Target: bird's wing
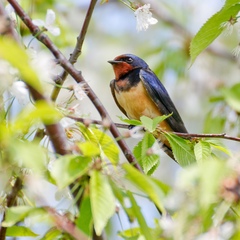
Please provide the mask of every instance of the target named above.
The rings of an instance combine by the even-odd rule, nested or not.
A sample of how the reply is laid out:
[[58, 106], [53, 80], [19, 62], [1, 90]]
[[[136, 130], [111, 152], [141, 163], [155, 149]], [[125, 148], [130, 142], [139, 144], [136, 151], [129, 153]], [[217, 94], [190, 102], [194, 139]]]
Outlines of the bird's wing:
[[115, 101], [115, 102], [118, 107], [123, 113], [123, 114], [127, 116], [127, 114], [125, 110], [120, 106], [116, 98], [115, 93], [115, 80], [112, 80], [110, 83], [111, 92]]
[[181, 118], [178, 112], [168, 94], [165, 88], [160, 81], [153, 72], [149, 70], [145, 70], [141, 69], [139, 74], [142, 82], [147, 92], [162, 114], [166, 115], [173, 114], [168, 118], [166, 120], [167, 122], [172, 129], [173, 131], [187, 133], [187, 131]]

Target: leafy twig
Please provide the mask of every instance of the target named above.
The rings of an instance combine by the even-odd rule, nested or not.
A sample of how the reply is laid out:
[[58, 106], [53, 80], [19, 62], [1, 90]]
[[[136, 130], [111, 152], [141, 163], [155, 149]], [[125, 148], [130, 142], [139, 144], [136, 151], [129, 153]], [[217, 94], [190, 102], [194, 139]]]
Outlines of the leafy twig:
[[[187, 133], [171, 132], [174, 134], [184, 138], [220, 138], [229, 140], [236, 141], [240, 142], [240, 138], [238, 137], [236, 137], [230, 136], [225, 133], [215, 134], [203, 134]], [[93, 120], [89, 119], [81, 118], [70, 116], [68, 116], [68, 117], [80, 122], [84, 123], [85, 125], [94, 124], [103, 125], [102, 121], [97, 120]], [[115, 123], [115, 126], [119, 128], [121, 128], [128, 129], [129, 125], [125, 124]]]
[[[69, 62], [72, 64], [76, 63], [77, 60], [80, 55], [82, 50], [82, 46], [85, 39], [86, 34], [91, 18], [94, 8], [96, 4], [97, 0], [92, 0], [90, 3], [88, 10], [86, 14], [84, 22], [79, 35], [77, 38], [76, 46], [75, 47], [72, 53], [73, 54], [70, 54]], [[68, 73], [65, 69], [61, 74], [57, 76], [54, 80], [56, 84], [52, 92], [51, 97], [52, 101], [54, 101], [56, 100], [61, 88], [60, 88], [64, 82], [67, 76], [68, 76]]]
[[[42, 33], [38, 27], [34, 25], [31, 19], [21, 7], [16, 0], [7, 0], [12, 6], [15, 10], [15, 11], [29, 29], [33, 36], [37, 36], [36, 38], [40, 41], [50, 50], [57, 60], [62, 67], [72, 76], [75, 81], [79, 83], [83, 83], [88, 90], [87, 95], [94, 105], [99, 113], [102, 119], [107, 119], [110, 124], [110, 130], [115, 139], [116, 139], [119, 146], [123, 152], [129, 162], [135, 166], [139, 171], [143, 171], [140, 166], [135, 159], [132, 153], [125, 142], [122, 138], [120, 133], [117, 128], [114, 124], [105, 108], [83, 77], [80, 72], [76, 70], [73, 66], [64, 56], [56, 46], [52, 42], [46, 34]], [[57, 134], [54, 135], [57, 137]]]

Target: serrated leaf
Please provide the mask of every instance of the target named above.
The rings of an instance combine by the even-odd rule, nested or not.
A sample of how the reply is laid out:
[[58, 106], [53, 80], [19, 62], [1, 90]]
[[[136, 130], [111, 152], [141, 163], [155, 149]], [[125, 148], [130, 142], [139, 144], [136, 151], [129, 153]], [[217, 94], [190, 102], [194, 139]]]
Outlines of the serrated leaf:
[[207, 114], [207, 115], [204, 122], [204, 133], [218, 133], [223, 131], [226, 121], [226, 116], [218, 116], [220, 115], [214, 116], [212, 111]]
[[228, 8], [233, 6], [239, 3], [240, 3], [240, 1], [238, 0], [226, 0], [224, 6], [224, 8]]
[[13, 227], [8, 227], [7, 229], [6, 236], [17, 237], [36, 237], [39, 235], [35, 233], [30, 229], [26, 227], [22, 226], [11, 226]]
[[155, 139], [151, 133], [145, 133], [143, 138], [135, 147], [133, 151], [135, 157], [145, 173], [148, 174], [152, 173], [156, 168], [159, 164], [159, 155], [155, 154], [149, 154], [148, 151], [154, 144], [156, 140]]
[[133, 184], [149, 197], [156, 205], [161, 211], [163, 213], [165, 213], [165, 210], [162, 203], [162, 199], [164, 195], [164, 191], [161, 189], [160, 185], [156, 183], [159, 180], [155, 179], [153, 180], [151, 177], [147, 176], [140, 172], [132, 166], [129, 164], [123, 164], [122, 166], [123, 168], [126, 172], [126, 178]]
[[240, 9], [240, 4], [236, 4], [230, 7], [230, 2], [218, 12], [211, 17], [201, 28], [192, 40], [190, 45], [190, 49], [191, 63], [193, 63], [198, 55], [212, 43], [221, 33], [224, 29], [221, 25], [222, 23], [227, 21], [231, 18], [236, 16], [238, 13]]
[[192, 163], [196, 162], [196, 161], [193, 150], [189, 141], [182, 138], [176, 135], [170, 133], [166, 133], [163, 135], [165, 135], [171, 146], [173, 151], [173, 154], [177, 162], [182, 166], [186, 166]]
[[13, 67], [17, 68], [20, 73], [21, 76], [24, 81], [25, 82], [30, 85], [34, 88], [39, 92], [43, 92], [42, 86], [40, 81], [36, 73], [33, 69], [30, 62], [29, 58], [26, 52], [18, 43], [14, 41], [10, 38], [5, 37], [0, 39], [0, 57], [4, 59], [10, 63]]
[[124, 122], [128, 124], [136, 126], [141, 125], [142, 125], [141, 121], [140, 121], [133, 119], [126, 119], [120, 116], [119, 115], [119, 119]]
[[158, 117], [152, 119], [146, 116], [141, 116], [140, 119], [142, 123], [143, 126], [150, 132], [151, 132], [155, 131], [159, 123], [163, 121], [168, 118], [168, 117], [172, 115], [173, 114], [169, 114], [169, 115], [158, 116]]
[[208, 160], [211, 155], [211, 148], [209, 143], [204, 141], [200, 141], [196, 144], [195, 144], [194, 148], [194, 152], [196, 159], [198, 163], [202, 163], [203, 161]]
[[105, 133], [96, 128], [92, 128], [91, 130], [96, 138], [97, 138], [99, 144], [101, 148], [104, 153], [108, 158], [111, 162], [113, 164], [117, 164], [119, 160], [119, 150], [112, 138]]
[[140, 227], [140, 231], [144, 236], [146, 240], [152, 240], [153, 238], [150, 230], [148, 226], [142, 213], [141, 214], [141, 209], [138, 205], [133, 195], [129, 190], [127, 193], [127, 194], [132, 205], [131, 208], [135, 215]]
[[67, 186], [75, 180], [83, 175], [89, 170], [90, 164], [93, 160], [89, 157], [77, 156], [71, 155], [67, 156], [67, 155], [60, 158], [53, 163], [53, 166], [51, 172], [52, 177], [54, 178], [59, 188], [63, 188]]
[[91, 206], [94, 224], [95, 231], [98, 236], [101, 235], [102, 232], [108, 221], [112, 216], [115, 212], [115, 198], [113, 194], [112, 190], [107, 177], [100, 172], [96, 170], [93, 170], [91, 174], [90, 183], [90, 194]]

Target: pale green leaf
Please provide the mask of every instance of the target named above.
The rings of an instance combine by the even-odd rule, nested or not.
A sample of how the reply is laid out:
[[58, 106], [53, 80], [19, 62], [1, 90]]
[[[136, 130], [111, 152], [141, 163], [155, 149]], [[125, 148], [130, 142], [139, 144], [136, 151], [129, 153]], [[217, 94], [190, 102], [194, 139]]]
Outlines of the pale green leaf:
[[24, 141], [14, 141], [14, 144], [11, 144], [10, 149], [10, 153], [17, 163], [22, 166], [31, 169], [34, 173], [38, 173], [42, 174], [46, 169], [46, 161], [45, 150], [38, 144], [34, 142]]
[[219, 150], [224, 153], [230, 156], [232, 156], [232, 153], [224, 146], [220, 143], [218, 143], [215, 141], [208, 140], [208, 141], [211, 146], [212, 147]]
[[97, 144], [93, 142], [89, 141], [84, 142], [78, 143], [78, 146], [84, 156], [89, 157], [99, 156], [100, 154], [100, 150]]
[[108, 158], [111, 162], [113, 164], [117, 164], [119, 160], [119, 150], [112, 138], [105, 133], [96, 128], [92, 128], [91, 130], [95, 137], [96, 137], [99, 144], [101, 148], [104, 153]]
[[147, 195], [156, 205], [164, 214], [165, 212], [165, 210], [163, 206], [162, 201], [164, 194], [165, 190], [163, 191], [160, 186], [160, 185], [156, 183], [159, 180], [155, 179], [154, 179], [140, 172], [132, 166], [129, 164], [122, 164], [123, 168], [126, 172], [126, 178], [133, 184]]
[[129, 190], [127, 193], [127, 194], [132, 205], [131, 208], [135, 215], [137, 220], [140, 227], [140, 231], [144, 236], [146, 240], [152, 240], [153, 238], [150, 230], [143, 215], [141, 211], [141, 209], [138, 205], [133, 195]]
[[224, 6], [224, 8], [228, 8], [233, 6], [239, 3], [240, 3], [240, 1], [238, 0], [226, 0]]
[[2, 226], [5, 227], [10, 227], [17, 223], [17, 222], [21, 221], [26, 217], [31, 214], [40, 214], [38, 215], [45, 213], [45, 212], [42, 208], [38, 208], [27, 206], [16, 206], [18, 207], [13, 207], [7, 208], [6, 212], [6, 216], [4, 221], [2, 222]]
[[202, 163], [204, 161], [209, 159], [211, 155], [211, 147], [209, 143], [204, 141], [200, 141], [196, 144], [195, 144], [194, 148], [194, 152], [196, 159], [198, 163]]
[[140, 121], [133, 119], [126, 119], [120, 116], [119, 115], [119, 119], [124, 122], [131, 125], [137, 126], [138, 125], [142, 125], [141, 121]]
[[39, 240], [50, 240], [57, 239], [55, 240], [59, 239], [60, 235], [61, 237], [62, 232], [63, 231], [61, 231], [55, 227], [52, 228], [45, 233], [45, 235]]
[[[227, 21], [231, 18], [236, 16], [238, 13], [240, 9], [240, 4], [235, 4], [235, 5], [229, 2], [229, 3], [218, 12], [211, 17], [201, 28], [192, 40], [190, 46], [190, 50], [191, 62], [193, 63], [197, 56], [213, 42], [221, 33], [224, 29], [221, 25], [223, 23]], [[227, 7], [230, 6], [232, 7]]]
[[140, 117], [141, 122], [144, 127], [145, 128], [150, 132], [151, 132], [155, 131], [159, 123], [163, 121], [168, 118], [168, 117], [172, 115], [173, 114], [169, 114], [169, 115], [158, 116], [158, 117], [152, 119], [146, 116], [144, 116]]
[[226, 121], [226, 116], [222, 116], [218, 115], [215, 116], [212, 111], [206, 115], [204, 125], [204, 132], [207, 133], [218, 133], [223, 131]]
[[8, 227], [7, 229], [6, 236], [17, 237], [36, 237], [39, 235], [35, 233], [30, 229], [26, 227], [22, 226], [11, 226], [13, 227]]
[[107, 177], [100, 172], [96, 170], [95, 170], [91, 172], [90, 185], [90, 194], [91, 206], [94, 224], [94, 227], [97, 235], [101, 235], [102, 232], [108, 221], [112, 216], [115, 212], [115, 198], [113, 194], [112, 190]]
[[63, 188], [67, 186], [75, 180], [83, 175], [89, 170], [91, 161], [93, 160], [89, 157], [77, 156], [69, 155], [71, 156], [64, 156], [56, 160], [53, 164], [51, 172], [52, 177], [54, 178], [59, 188]]
[[43, 92], [43, 90], [39, 79], [36, 73], [33, 69], [30, 63], [30, 61], [25, 49], [22, 48], [18, 43], [14, 41], [10, 38], [5, 37], [0, 39], [0, 57], [4, 59], [10, 63], [13, 67], [17, 68], [20, 73], [21, 76], [24, 81], [25, 82], [30, 85], [34, 88], [39, 92]]
[[222, 93], [224, 96], [225, 100], [231, 108], [238, 112], [240, 112], [240, 83], [238, 83], [236, 84], [230, 88], [229, 89], [227, 88], [222, 89]]
[[156, 168], [159, 164], [159, 155], [149, 153], [149, 149], [152, 147], [156, 140], [155, 139], [152, 134], [147, 132], [148, 133], [145, 133], [143, 138], [134, 149], [133, 152], [135, 157], [145, 173], [147, 174], [151, 174]]
[[169, 133], [165, 133], [165, 135], [171, 146], [173, 151], [173, 154], [177, 162], [182, 166], [186, 166], [192, 163], [196, 162], [191, 142], [188, 140], [186, 140], [176, 135]]

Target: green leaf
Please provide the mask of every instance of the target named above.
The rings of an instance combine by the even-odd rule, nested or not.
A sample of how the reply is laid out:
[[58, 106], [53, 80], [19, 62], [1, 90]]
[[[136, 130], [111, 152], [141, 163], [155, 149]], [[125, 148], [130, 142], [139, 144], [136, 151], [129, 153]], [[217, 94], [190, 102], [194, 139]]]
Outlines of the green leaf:
[[222, 93], [224, 96], [225, 100], [232, 109], [238, 112], [240, 112], [240, 83], [238, 83], [229, 88], [230, 89], [226, 88], [222, 89]]
[[230, 156], [232, 156], [232, 153], [224, 146], [220, 143], [216, 141], [212, 140], [207, 140], [211, 146], [212, 147], [219, 150], [224, 153]]
[[131, 125], [137, 126], [138, 125], [142, 125], [141, 121], [135, 120], [133, 119], [129, 120], [131, 119], [126, 119], [120, 116], [119, 115], [119, 119], [124, 122]]
[[186, 166], [192, 163], [196, 162], [196, 161], [192, 147], [192, 145], [190, 141], [188, 140], [186, 140], [176, 135], [170, 133], [166, 133], [163, 135], [165, 135], [171, 146], [173, 151], [173, 154], [177, 162], [182, 166]]
[[55, 161], [51, 172], [52, 176], [55, 180], [59, 188], [63, 188], [67, 186], [71, 183], [78, 178], [82, 176], [89, 170], [92, 159], [89, 157], [87, 157], [70, 155], [68, 156], [64, 156]]
[[80, 131], [82, 132], [86, 140], [92, 141], [92, 142], [97, 144], [100, 148], [100, 149], [108, 158], [111, 162], [113, 164], [117, 164], [119, 160], [119, 150], [112, 138], [105, 133], [96, 128], [93, 128], [87, 127], [80, 123], [76, 124], [80, 127]]
[[109, 184], [107, 176], [104, 175], [100, 172], [96, 170], [93, 170], [91, 174], [90, 183], [90, 194], [91, 206], [94, 223], [94, 227], [97, 235], [101, 235], [102, 232], [108, 221], [112, 216], [115, 212], [115, 198], [112, 191], [110, 184]]
[[164, 192], [158, 183], [157, 185], [158, 180], [150, 177], [145, 175], [139, 171], [129, 164], [123, 164], [122, 166], [123, 168], [126, 172], [126, 178], [133, 184], [147, 195], [156, 205], [161, 211], [163, 213], [165, 213], [165, 210], [163, 206], [162, 201], [164, 194], [165, 190]]
[[117, 164], [119, 160], [119, 150], [112, 138], [105, 133], [96, 128], [92, 128], [91, 130], [96, 138], [101, 148], [104, 153], [108, 158], [111, 162], [113, 164]]
[[21, 76], [24, 81], [25, 82], [30, 85], [34, 88], [39, 92], [43, 92], [43, 90], [39, 79], [36, 73], [33, 69], [32, 67], [25, 49], [22, 48], [18, 43], [14, 41], [10, 38], [5, 37], [0, 39], [0, 57], [4, 59], [10, 63], [13, 67], [17, 68], [20, 73]]
[[205, 119], [204, 126], [204, 133], [218, 133], [223, 131], [226, 121], [226, 116], [218, 116], [220, 115], [214, 116], [212, 111], [210, 111], [207, 115]]
[[76, 221], [76, 224], [77, 226], [82, 232], [86, 234], [86, 236], [90, 237], [92, 236], [93, 226], [93, 218], [91, 208], [90, 196], [86, 193], [88, 191], [85, 191], [85, 193], [82, 199], [80, 208], [79, 210], [80, 214]]
[[45, 150], [38, 144], [34, 142], [22, 141], [15, 141], [13, 142], [15, 143], [10, 146], [10, 152], [12, 156], [12, 158], [16, 160], [18, 164], [30, 169], [35, 173], [39, 173], [42, 174], [45, 170], [46, 172], [46, 161]]
[[214, 41], [221, 33], [224, 29], [221, 26], [222, 23], [227, 21], [231, 18], [236, 16], [238, 13], [240, 9], [240, 4], [234, 4], [233, 1], [228, 1], [224, 7], [218, 12], [211, 17], [201, 28], [192, 40], [190, 45], [190, 49], [191, 63], [193, 63], [198, 55]]
[[211, 147], [209, 143], [204, 141], [200, 141], [196, 144], [195, 144], [194, 148], [194, 152], [196, 159], [198, 163], [202, 163], [203, 161], [208, 160], [211, 156]]
[[16, 118], [14, 122], [13, 122], [11, 126], [11, 130], [14, 132], [23, 132], [24, 134], [28, 133], [29, 130], [32, 125], [39, 122], [40, 121], [45, 124], [53, 124], [57, 122], [62, 118], [62, 114], [58, 111], [55, 108], [55, 107], [43, 101], [37, 101], [34, 108], [32, 107], [33, 106], [24, 108]]
[[62, 239], [58, 237], [61, 236], [62, 232], [63, 231], [61, 231], [55, 227], [54, 227], [52, 228], [45, 233], [45, 235], [39, 240], [50, 240], [57, 239], [55, 240], [60, 239]]
[[138, 205], [133, 195], [129, 190], [127, 193], [127, 194], [132, 205], [131, 207], [134, 214], [135, 215], [140, 227], [140, 231], [144, 236], [146, 240], [152, 240], [153, 238], [150, 230], [148, 226], [142, 213], [141, 214], [141, 209]]
[[134, 227], [136, 228], [131, 228], [120, 232], [117, 234], [125, 239], [130, 240], [138, 240], [140, 235], [141, 231], [139, 227]]
[[143, 138], [134, 149], [133, 152], [135, 157], [145, 173], [147, 174], [151, 174], [157, 167], [159, 164], [159, 155], [155, 154], [152, 154], [148, 153], [150, 148], [154, 145], [155, 141], [156, 141], [154, 137], [151, 133], [146, 132]]
[[78, 143], [78, 147], [79, 147], [81, 151], [84, 156], [89, 157], [99, 156], [100, 154], [100, 150], [97, 144], [93, 142], [89, 141], [84, 142]]
[[26, 227], [22, 226], [11, 226], [13, 227], [8, 227], [7, 229], [6, 236], [17, 237], [36, 237], [39, 235], [35, 233], [30, 229]]
[[2, 222], [2, 226], [5, 227], [10, 227], [17, 223], [18, 222], [23, 220], [23, 219], [31, 214], [37, 214], [41, 215], [41, 214], [45, 213], [45, 210], [41, 208], [37, 208], [28, 206], [16, 206], [18, 207], [13, 207], [7, 208], [6, 212], [6, 216], [4, 222]]
[[239, 3], [240, 3], [240, 1], [238, 0], [226, 0], [224, 6], [224, 8], [228, 8], [233, 6]]
[[168, 117], [172, 115], [173, 114], [168, 114], [170, 115], [166, 115], [155, 117], [157, 118], [152, 119], [146, 116], [144, 116], [140, 117], [140, 119], [142, 123], [143, 126], [150, 132], [151, 132], [155, 131], [159, 123], [163, 121], [168, 118]]

